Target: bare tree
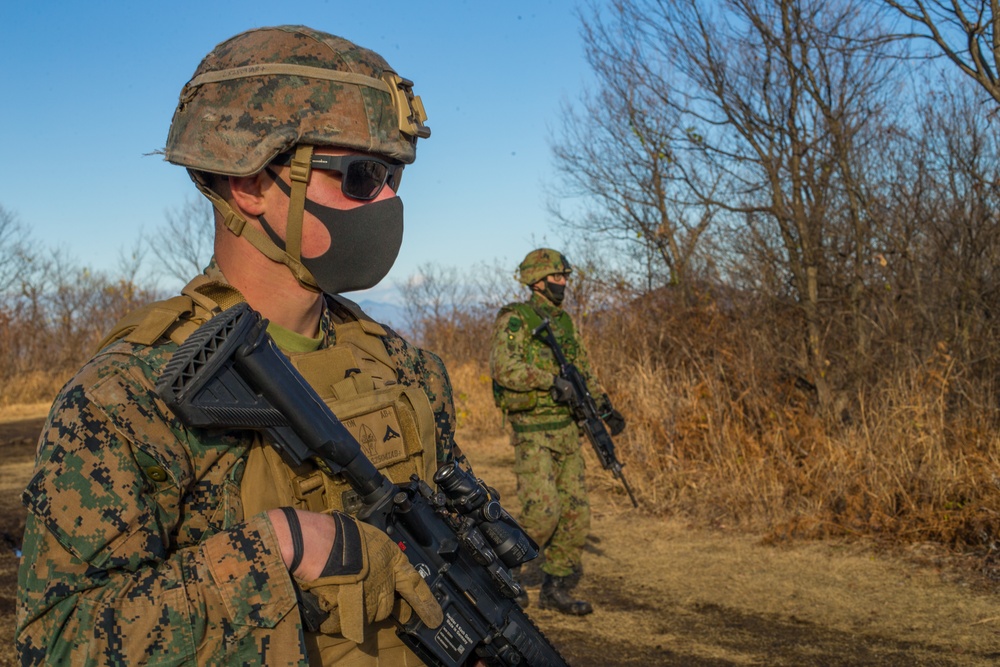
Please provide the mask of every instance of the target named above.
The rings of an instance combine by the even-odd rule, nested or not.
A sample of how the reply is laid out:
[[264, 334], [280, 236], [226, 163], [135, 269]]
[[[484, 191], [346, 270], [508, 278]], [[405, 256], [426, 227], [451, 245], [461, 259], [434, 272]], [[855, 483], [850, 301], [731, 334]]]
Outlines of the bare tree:
[[30, 262], [29, 237], [27, 229], [19, 220], [15, 213], [0, 205], [0, 294], [8, 293], [15, 285], [19, 277], [23, 274], [26, 264]]
[[[678, 126], [678, 114], [659, 102], [658, 79], [646, 78], [636, 45], [623, 38], [623, 32], [596, 19], [583, 22], [587, 60], [597, 79], [595, 92], [583, 95], [579, 110], [564, 104], [561, 135], [552, 147], [560, 178], [550, 211], [562, 225], [579, 233], [613, 239], [630, 255], [635, 273], [644, 277], [645, 289], [652, 289], [662, 284], [686, 285], [700, 240], [712, 221], [713, 209], [709, 206], [695, 212], [677, 202], [674, 144], [683, 132]], [[582, 205], [566, 208], [569, 200], [582, 200]]]
[[[915, 120], [917, 124], [909, 151], [893, 157], [895, 187], [887, 225], [878, 233], [887, 263], [885, 298], [874, 315], [882, 325], [906, 328], [891, 337], [904, 342], [909, 350], [926, 352], [944, 343], [966, 369], [981, 369], [980, 376], [992, 382], [998, 357], [995, 305], [1000, 294], [1000, 187], [1000, 142], [993, 122], [976, 110], [981, 104], [981, 92], [969, 78], [940, 76]], [[901, 314], [888, 319], [882, 314], [890, 308]]]
[[[616, 0], [610, 13], [595, 12], [587, 35], [598, 35], [603, 60], [612, 61], [629, 73], [628, 85], [640, 87], [644, 95], [627, 98], [641, 106], [629, 117], [643, 119], [618, 130], [642, 138], [638, 145], [654, 147], [647, 155], [663, 155], [653, 170], [665, 170], [675, 211], [670, 220], [702, 220], [709, 217], [739, 241], [729, 252], [743, 264], [729, 270], [746, 269], [750, 260], [759, 275], [770, 274], [795, 302], [800, 316], [799, 353], [790, 362], [815, 385], [822, 405], [831, 403], [829, 327], [837, 315], [830, 303], [853, 291], [857, 346], [865, 348], [861, 310], [877, 196], [871, 178], [878, 169], [877, 138], [883, 136], [886, 101], [894, 92], [889, 48], [875, 14], [857, 0], [723, 0], [711, 4], [692, 0]], [[630, 180], [656, 184], [646, 171]]]
[[885, 4], [914, 23], [919, 32], [903, 35], [929, 40], [953, 63], [963, 72], [981, 85], [995, 101], [1000, 102], [1000, 26], [1000, 4], [995, 0], [882, 0]]
[[211, 259], [213, 251], [215, 228], [213, 208], [207, 199], [200, 196], [186, 200], [182, 206], [166, 211], [167, 225], [156, 230], [148, 240], [148, 246], [158, 263], [163, 274], [178, 280], [183, 284], [202, 271]]
[[420, 345], [442, 355], [446, 360], [456, 358], [469, 359], [483, 356], [482, 351], [486, 348], [483, 328], [487, 315], [481, 304], [475, 275], [462, 275], [456, 267], [445, 267], [428, 263], [423, 265], [400, 288], [405, 304], [405, 309], [408, 326]]

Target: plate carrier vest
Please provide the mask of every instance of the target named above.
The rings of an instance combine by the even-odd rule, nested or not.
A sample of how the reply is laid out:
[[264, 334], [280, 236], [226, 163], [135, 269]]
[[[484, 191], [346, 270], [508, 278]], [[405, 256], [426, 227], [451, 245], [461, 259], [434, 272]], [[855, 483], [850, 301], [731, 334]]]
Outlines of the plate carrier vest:
[[[407, 483], [414, 474], [429, 480], [437, 467], [435, 419], [428, 397], [420, 388], [398, 384], [396, 366], [383, 341], [387, 330], [367, 316], [355, 303], [338, 296], [328, 295], [334, 318], [334, 344], [321, 350], [288, 355], [288, 359], [358, 441], [364, 453], [380, 471], [396, 483]], [[259, 434], [248, 454], [240, 488], [245, 517], [283, 505], [318, 512], [340, 510], [353, 514], [358, 510], [357, 496], [343, 479], [326, 475], [310, 461], [294, 468]], [[244, 300], [235, 288], [202, 275], [195, 278], [182, 291], [181, 295], [140, 308], [122, 319], [100, 345], [100, 349], [118, 339], [149, 346], [165, 336], [179, 345], [211, 317]]]

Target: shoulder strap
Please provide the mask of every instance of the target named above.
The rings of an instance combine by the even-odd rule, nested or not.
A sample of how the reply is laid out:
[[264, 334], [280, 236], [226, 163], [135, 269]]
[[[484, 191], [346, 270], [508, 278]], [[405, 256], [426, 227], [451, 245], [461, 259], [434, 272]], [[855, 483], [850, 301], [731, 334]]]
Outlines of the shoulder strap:
[[346, 319], [350, 319], [358, 321], [363, 330], [367, 333], [379, 336], [386, 336], [387, 332], [383, 326], [374, 320], [362, 310], [360, 306], [356, 303], [339, 295], [327, 294], [328, 302], [332, 310]]
[[95, 352], [118, 340], [123, 338], [131, 342], [148, 345], [157, 339], [176, 321], [193, 310], [191, 298], [184, 296], [176, 296], [169, 299], [149, 304], [131, 312], [117, 322], [99, 343]]
[[335, 344], [350, 343], [363, 350], [389, 367], [395, 367], [384, 340], [388, 333], [384, 327], [369, 316], [356, 303], [338, 295], [328, 295], [330, 308], [345, 322], [339, 323], [334, 321], [334, 332]]
[[537, 327], [542, 324], [543, 319], [528, 302], [517, 302], [508, 304], [501, 311], [514, 311], [523, 319], [529, 331], [533, 331]]
[[244, 300], [242, 295], [235, 288], [200, 275], [183, 288], [182, 295], [150, 304], [133, 311], [117, 322], [99, 344], [97, 350], [102, 349], [116, 340], [123, 339], [131, 343], [149, 346], [167, 334], [177, 344], [182, 342], [199, 326], [216, 314]]

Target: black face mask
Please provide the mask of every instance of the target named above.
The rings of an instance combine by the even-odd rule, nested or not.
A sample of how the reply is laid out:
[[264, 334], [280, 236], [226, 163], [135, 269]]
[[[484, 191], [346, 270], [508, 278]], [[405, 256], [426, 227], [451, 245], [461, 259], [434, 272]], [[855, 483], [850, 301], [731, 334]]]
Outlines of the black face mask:
[[328, 229], [331, 239], [331, 246], [326, 252], [316, 258], [302, 258], [301, 262], [312, 274], [321, 290], [335, 294], [367, 289], [379, 283], [391, 269], [400, 249], [403, 235], [403, 203], [397, 196], [345, 210], [322, 206], [307, 200], [304, 209], [315, 216]]
[[[323, 292], [332, 294], [367, 289], [379, 283], [391, 269], [400, 249], [403, 235], [403, 205], [398, 196], [345, 210], [324, 206], [306, 198], [304, 208], [321, 222], [328, 231], [331, 239], [330, 249], [315, 258], [301, 258], [301, 263], [312, 275], [317, 285]], [[285, 251], [285, 244], [274, 232], [263, 216], [258, 216], [265, 230], [278, 247]], [[279, 179], [275, 179], [279, 186], [288, 185]]]
[[544, 287], [541, 291], [541, 294], [550, 300], [554, 305], [559, 306], [563, 303], [565, 296], [566, 284], [557, 284], [546, 279], [544, 283]]

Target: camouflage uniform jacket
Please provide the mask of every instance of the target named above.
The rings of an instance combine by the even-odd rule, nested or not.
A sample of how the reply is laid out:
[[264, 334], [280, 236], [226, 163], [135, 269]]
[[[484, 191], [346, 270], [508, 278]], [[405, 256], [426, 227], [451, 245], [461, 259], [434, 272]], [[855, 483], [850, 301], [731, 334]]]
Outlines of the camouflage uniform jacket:
[[523, 314], [527, 307], [537, 315], [539, 324], [544, 317], [549, 318], [553, 332], [568, 361], [577, 367], [583, 375], [592, 393], [601, 391], [592, 373], [586, 349], [568, 314], [535, 291], [527, 302], [508, 304], [499, 311], [493, 330], [490, 359], [491, 375], [497, 386], [498, 399], [516, 433], [561, 428], [573, 422], [568, 405], [555, 403], [549, 393], [555, 375], [559, 374], [559, 367], [550, 346], [532, 336], [532, 327]]
[[[120, 340], [105, 347], [64, 387], [54, 403], [40, 439], [35, 472], [21, 498], [29, 511], [18, 583], [17, 646], [22, 664], [106, 665], [111, 664], [308, 665], [293, 583], [283, 563], [271, 524], [264, 514], [244, 518], [239, 490], [246, 454], [255, 439], [249, 432], [213, 432], [183, 427], [154, 392], [154, 383], [178, 346], [163, 338], [151, 347]], [[399, 383], [422, 388], [434, 409], [439, 462], [458, 455], [453, 438], [455, 419], [449, 380], [440, 358], [411, 346], [391, 330], [383, 340], [396, 366]], [[335, 302], [328, 302], [323, 318], [324, 346], [332, 345]]]

